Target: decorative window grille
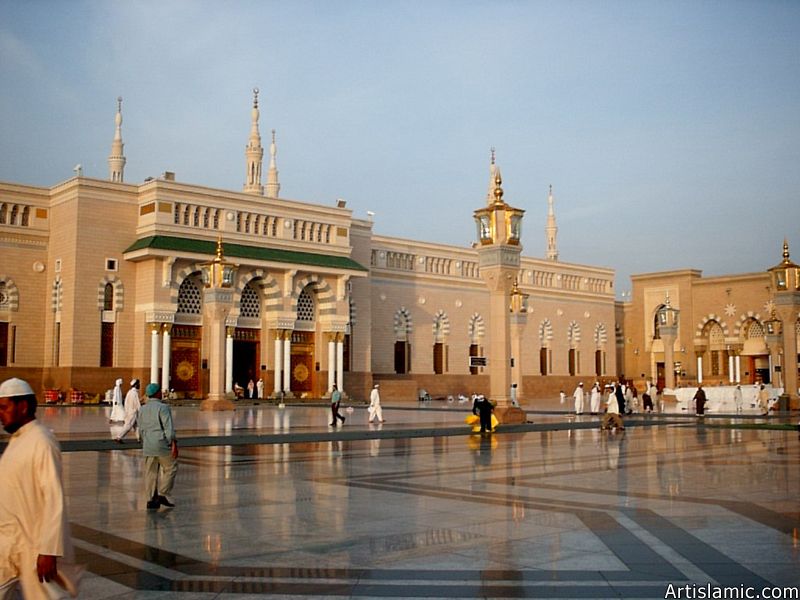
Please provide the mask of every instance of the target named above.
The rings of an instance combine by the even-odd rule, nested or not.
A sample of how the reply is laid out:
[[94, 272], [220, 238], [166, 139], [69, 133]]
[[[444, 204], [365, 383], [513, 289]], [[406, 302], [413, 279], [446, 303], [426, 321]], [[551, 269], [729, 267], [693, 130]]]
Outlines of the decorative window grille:
[[241, 301], [240, 316], [247, 318], [260, 318], [260, 299], [257, 290], [252, 287], [250, 283], [242, 290]]
[[178, 302], [177, 313], [199, 315], [202, 313], [202, 303], [201, 292], [194, 280], [187, 278], [180, 285], [178, 296]]
[[304, 289], [298, 297], [297, 308], [297, 319], [300, 321], [315, 321], [315, 307], [313, 298]]

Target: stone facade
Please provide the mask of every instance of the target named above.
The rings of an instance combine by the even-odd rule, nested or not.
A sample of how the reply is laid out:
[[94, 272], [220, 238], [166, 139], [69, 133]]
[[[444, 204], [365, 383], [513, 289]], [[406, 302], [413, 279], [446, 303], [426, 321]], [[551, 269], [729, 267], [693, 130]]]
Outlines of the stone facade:
[[[771, 339], [767, 334], [775, 297], [769, 274], [765, 268], [765, 272], [703, 278], [699, 270], [685, 270], [636, 275], [632, 277], [631, 301], [621, 306], [621, 336], [620, 353], [625, 375], [641, 385], [647, 379], [664, 380], [664, 344], [658, 333], [657, 312], [669, 296], [670, 305], [680, 310], [677, 336], [673, 347], [677, 386], [695, 386], [700, 379], [705, 385], [726, 385], [736, 381], [746, 385], [761, 382], [782, 386], [781, 373], [783, 369], [797, 368], [797, 357], [786, 360], [779, 339]], [[799, 313], [795, 311], [794, 322], [784, 326], [784, 332], [797, 337], [800, 330]]]
[[[78, 176], [49, 188], [0, 183], [0, 377], [24, 376], [40, 389], [77, 389], [100, 394], [118, 377], [156, 380], [180, 396], [205, 397], [212, 369], [226, 374], [226, 390], [262, 377], [266, 395], [317, 398], [327, 395], [331, 382], [343, 380], [346, 393], [363, 400], [375, 380], [383, 381], [384, 399], [414, 400], [422, 387], [435, 396], [489, 391], [484, 367], [470, 367], [470, 356], [486, 356], [490, 347], [489, 292], [479, 273], [477, 249], [374, 235], [372, 220], [357, 219], [342, 201], [331, 207], [279, 198], [273, 133], [269, 184], [262, 187], [256, 108], [247, 153], [249, 180], [242, 192], [213, 189], [177, 181], [171, 172], [135, 185], [124, 181], [120, 100], [108, 180]], [[526, 327], [520, 332], [514, 377], [521, 387], [521, 399], [550, 395], [581, 380], [617, 375], [613, 270], [551, 260], [523, 256], [518, 273], [519, 288], [530, 297]], [[213, 259], [217, 240], [235, 269], [230, 305], [213, 315], [204, 310], [204, 265]], [[226, 356], [208, 348], [211, 323], [226, 327]], [[549, 249], [554, 253], [554, 215]], [[459, 218], [471, 229], [469, 213]]]

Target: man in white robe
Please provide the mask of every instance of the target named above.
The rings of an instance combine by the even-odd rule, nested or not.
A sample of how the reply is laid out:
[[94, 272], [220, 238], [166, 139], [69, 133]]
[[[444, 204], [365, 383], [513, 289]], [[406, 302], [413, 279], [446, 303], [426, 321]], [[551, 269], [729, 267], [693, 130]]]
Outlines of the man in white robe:
[[584, 393], [583, 384], [581, 381], [576, 388], [573, 394], [575, 411], [576, 415], [582, 415], [584, 408]]
[[370, 395], [370, 403], [368, 409], [368, 416], [369, 414], [368, 422], [372, 422], [373, 418], [377, 418], [378, 422], [384, 423], [380, 401], [379, 384], [375, 384]]
[[590, 411], [592, 415], [596, 415], [600, 412], [601, 394], [600, 389], [599, 382], [595, 382], [591, 390], [590, 403]]
[[125, 412], [123, 404], [123, 400], [121, 387], [123, 380], [118, 378], [115, 382], [112, 399], [112, 408], [109, 420], [110, 423], [115, 422], [125, 422]]
[[124, 425], [119, 434], [115, 437], [115, 441], [119, 442], [132, 430], [134, 430], [137, 440], [141, 440], [138, 425], [138, 414], [141, 407], [141, 401], [139, 395], [140, 381], [135, 378], [131, 382], [131, 388], [127, 393], [124, 402], [125, 418]]
[[76, 569], [63, 561], [72, 562], [73, 554], [61, 475], [61, 455], [59, 446], [52, 433], [35, 419], [37, 405], [36, 396], [28, 383], [18, 378], [13, 378], [0, 383], [0, 421], [7, 432], [11, 434], [7, 447], [0, 459], [0, 576], [0, 598], [14, 598], [18, 585], [25, 600], [34, 600], [66, 597], [66, 588], [75, 596], [77, 582], [67, 572], [74, 574]]

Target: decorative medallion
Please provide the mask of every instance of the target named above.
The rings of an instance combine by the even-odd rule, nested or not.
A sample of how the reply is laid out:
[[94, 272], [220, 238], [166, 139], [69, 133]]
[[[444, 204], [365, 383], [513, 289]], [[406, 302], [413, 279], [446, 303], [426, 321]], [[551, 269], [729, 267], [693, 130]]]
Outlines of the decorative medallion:
[[559, 309], [556, 311], [558, 316], [563, 316], [564, 312], [562, 309]]
[[299, 382], [305, 382], [309, 375], [309, 371], [305, 364], [300, 363], [295, 366], [293, 372], [293, 376], [295, 380]]
[[736, 307], [733, 303], [728, 303], [725, 308], [724, 311], [727, 316], [732, 317], [736, 314]]
[[455, 302], [456, 309], [462, 307], [462, 301], [459, 299], [458, 298]]
[[589, 317], [590, 319], [590, 313], [591, 312], [587, 311], [584, 313], [584, 317], [588, 319]]
[[764, 308], [765, 312], [769, 315], [772, 315], [773, 311], [774, 311], [775, 307], [774, 301], [771, 299], [764, 304]]
[[179, 363], [176, 368], [176, 374], [178, 378], [182, 381], [190, 381], [194, 374], [195, 370], [193, 364], [188, 361], [184, 360]]

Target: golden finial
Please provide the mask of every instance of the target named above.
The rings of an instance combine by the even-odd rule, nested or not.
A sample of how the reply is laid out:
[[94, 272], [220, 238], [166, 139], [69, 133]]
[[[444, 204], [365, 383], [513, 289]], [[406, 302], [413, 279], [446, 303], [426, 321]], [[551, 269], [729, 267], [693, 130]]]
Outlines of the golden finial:
[[223, 260], [223, 251], [222, 236], [218, 236], [215, 261], [216, 262], [222, 262]]
[[500, 172], [499, 174], [499, 170], [495, 175], [495, 179], [494, 181], [495, 185], [493, 193], [495, 198], [495, 203], [499, 204], [503, 204], [502, 196], [503, 198], [503, 190], [501, 186], [502, 182]]
[[790, 258], [788, 242], [787, 238], [784, 239], [783, 248], [783, 259], [785, 263], [786, 263], [790, 262]]
[[258, 108], [258, 100], [259, 88], [254, 86], [253, 90], [254, 96], [254, 108]]
[[123, 99], [120, 95], [117, 99], [118, 103], [118, 112], [121, 112], [121, 106]]
[[495, 163], [495, 148], [493, 145], [490, 149], [491, 159], [491, 164], [494, 165]]

